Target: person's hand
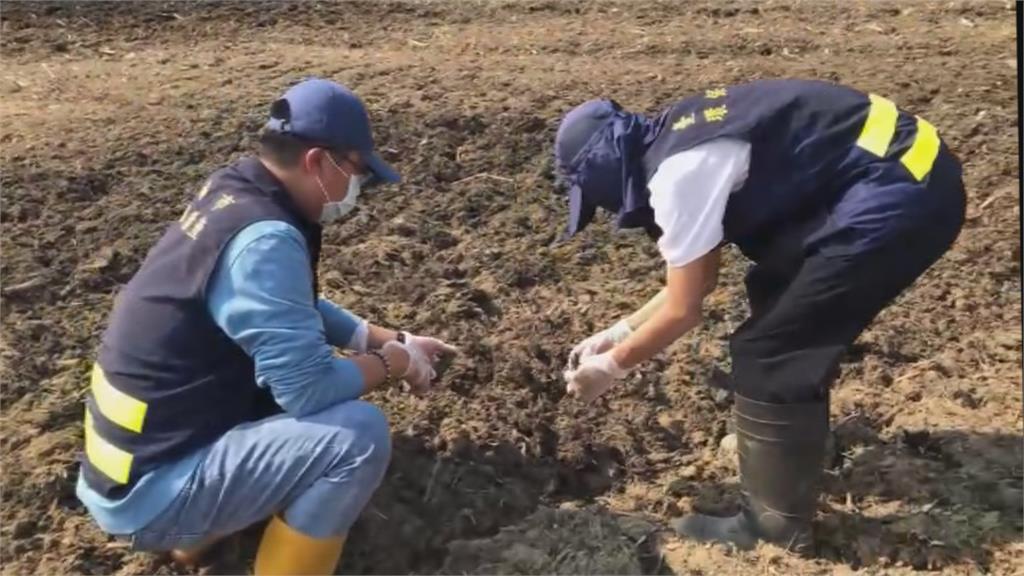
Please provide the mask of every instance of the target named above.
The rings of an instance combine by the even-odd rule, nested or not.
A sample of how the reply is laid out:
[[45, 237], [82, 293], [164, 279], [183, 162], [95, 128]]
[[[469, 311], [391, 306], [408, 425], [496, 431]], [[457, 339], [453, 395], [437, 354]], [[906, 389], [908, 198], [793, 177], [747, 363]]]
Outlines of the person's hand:
[[421, 395], [429, 389], [435, 373], [429, 360], [415, 347], [392, 341], [385, 344], [382, 349], [383, 354], [391, 354], [400, 351], [407, 355], [408, 360], [404, 371], [396, 371], [397, 378], [405, 381], [414, 395]]
[[626, 320], [621, 320], [614, 325], [583, 340], [572, 349], [568, 361], [568, 369], [574, 369], [585, 359], [591, 356], [609, 351], [617, 344], [625, 340], [633, 332]]
[[430, 361], [433, 366], [443, 355], [457, 353], [457, 348], [435, 338], [414, 335], [407, 332], [405, 334], [407, 346], [414, 348]]
[[458, 353], [458, 349], [436, 338], [417, 336], [407, 332], [404, 333], [407, 346], [411, 347], [421, 353], [428, 361], [432, 369], [432, 373], [431, 382], [438, 380], [440, 376], [438, 372], [444, 372], [450, 364], [451, 357]]
[[611, 350], [604, 353], [588, 356], [581, 361], [578, 368], [566, 370], [563, 375], [566, 382], [566, 392], [570, 395], [574, 396], [585, 402], [591, 402], [610, 389], [615, 382], [625, 377], [628, 371], [619, 366], [612, 356]]
[[398, 346], [385, 346], [380, 349], [380, 353], [384, 355], [390, 366], [390, 372], [389, 376], [395, 379], [401, 379], [403, 374], [408, 371], [411, 360], [411, 355], [405, 346], [400, 345]]

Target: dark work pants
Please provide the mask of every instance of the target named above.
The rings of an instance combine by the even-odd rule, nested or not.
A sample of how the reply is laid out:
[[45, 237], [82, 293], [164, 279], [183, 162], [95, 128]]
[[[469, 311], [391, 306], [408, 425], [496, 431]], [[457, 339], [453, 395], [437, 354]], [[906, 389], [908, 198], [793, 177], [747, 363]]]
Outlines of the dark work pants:
[[[909, 286], [948, 250], [958, 235], [964, 221], [965, 197], [958, 163], [944, 146], [930, 175], [923, 183], [913, 181], [898, 162], [867, 172], [823, 217], [826, 232], [810, 243], [802, 234], [780, 234], [764, 248], [745, 279], [752, 315], [729, 339], [733, 366], [732, 383], [737, 394], [758, 401], [783, 404], [824, 400], [837, 373], [841, 356], [883, 308]], [[856, 225], [830, 225], [838, 215]]]

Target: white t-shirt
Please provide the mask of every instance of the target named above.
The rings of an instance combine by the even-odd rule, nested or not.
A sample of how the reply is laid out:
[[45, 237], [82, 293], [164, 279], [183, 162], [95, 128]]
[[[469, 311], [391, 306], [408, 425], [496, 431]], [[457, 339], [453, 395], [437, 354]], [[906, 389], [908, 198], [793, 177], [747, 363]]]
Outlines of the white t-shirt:
[[749, 166], [750, 143], [732, 138], [717, 138], [668, 157], [659, 166], [648, 185], [655, 222], [663, 231], [657, 245], [667, 264], [672, 267], [681, 267], [713, 250], [724, 238], [723, 218], [730, 194], [742, 187], [747, 178]]

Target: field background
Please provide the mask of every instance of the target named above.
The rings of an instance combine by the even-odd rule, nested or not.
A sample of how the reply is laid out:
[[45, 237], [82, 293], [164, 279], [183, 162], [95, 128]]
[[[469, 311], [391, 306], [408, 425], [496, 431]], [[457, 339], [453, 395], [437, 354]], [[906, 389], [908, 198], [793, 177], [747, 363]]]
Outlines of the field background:
[[[306, 74], [330, 77], [355, 89], [370, 107], [379, 146], [406, 177], [404, 185], [367, 197], [357, 216], [328, 230], [321, 269], [325, 294], [376, 322], [444, 337], [464, 349], [441, 391], [422, 401], [392, 391], [371, 396], [389, 412], [395, 437], [394, 458], [385, 482], [354, 529], [341, 568], [345, 573], [470, 572], [826, 573], [939, 570], [946, 574], [1022, 573], [1021, 272], [1013, 6], [1011, 2], [637, 2], [385, 2], [268, 4], [112, 3], [4, 3], [0, 9], [0, 145], [2, 149], [2, 393], [0, 556], [3, 574], [170, 574], [178, 570], [157, 556], [134, 553], [97, 530], [73, 495], [89, 366], [115, 292], [132, 275], [152, 244], [213, 169], [251, 150], [271, 100]], [[771, 546], [745, 555], [676, 541], [657, 530], [668, 517], [690, 510], [729, 511], [736, 505], [736, 468], [720, 450], [729, 411], [703, 383], [714, 369], [729, 369], [724, 337], [744, 319], [743, 257], [728, 253], [719, 291], [710, 298], [707, 324], [592, 407], [565, 399], [559, 373], [571, 344], [638, 306], [659, 287], [663, 269], [653, 245], [638, 235], [614, 235], [603, 221], [569, 244], [550, 246], [566, 222], [564, 200], [552, 193], [551, 146], [559, 117], [582, 100], [608, 95], [633, 110], [652, 112], [696, 90], [763, 77], [818, 77], [882, 94], [933, 122], [965, 162], [969, 220], [955, 248], [867, 331], [845, 361], [831, 409], [840, 452], [828, 473], [818, 521], [818, 560], [791, 558]], [[220, 547], [204, 571], [242, 573], [251, 559], [259, 526]]]

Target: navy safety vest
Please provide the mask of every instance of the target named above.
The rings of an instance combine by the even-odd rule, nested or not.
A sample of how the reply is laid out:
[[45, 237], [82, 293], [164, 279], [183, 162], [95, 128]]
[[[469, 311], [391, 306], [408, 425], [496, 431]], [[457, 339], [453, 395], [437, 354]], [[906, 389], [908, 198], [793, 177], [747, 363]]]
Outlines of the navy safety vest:
[[765, 80], [710, 90], [676, 103], [653, 120], [657, 135], [641, 160], [649, 182], [664, 159], [717, 137], [735, 137], [751, 143], [750, 169], [744, 185], [730, 196], [724, 219], [725, 238], [753, 259], [781, 229], [835, 201], [860, 175], [858, 170], [875, 161], [898, 161], [906, 168], [906, 177], [919, 181], [927, 179], [942, 145], [934, 126], [922, 119], [901, 111], [888, 99], [827, 82], [799, 80]]
[[93, 369], [85, 416], [85, 453], [81, 472], [90, 487], [108, 498], [121, 498], [143, 474], [212, 442], [235, 425], [256, 418], [273, 398], [256, 384], [252, 359], [215, 324], [207, 310], [205, 296], [207, 282], [224, 247], [236, 233], [256, 221], [277, 220], [291, 224], [303, 234], [309, 251], [314, 298], [317, 294], [316, 271], [321, 243], [321, 227], [304, 219], [281, 184], [256, 158], [246, 158], [214, 173], [176, 223], [172, 224], [148, 254], [139, 271], [119, 293]]

